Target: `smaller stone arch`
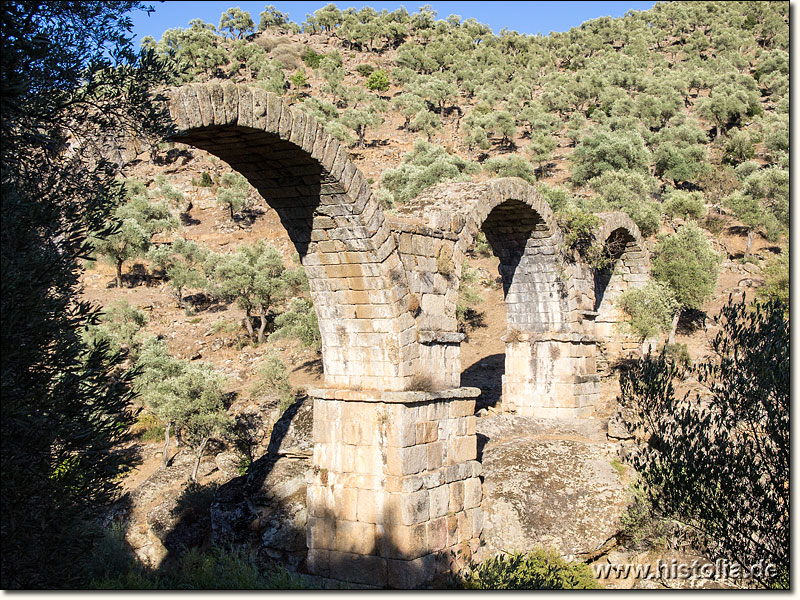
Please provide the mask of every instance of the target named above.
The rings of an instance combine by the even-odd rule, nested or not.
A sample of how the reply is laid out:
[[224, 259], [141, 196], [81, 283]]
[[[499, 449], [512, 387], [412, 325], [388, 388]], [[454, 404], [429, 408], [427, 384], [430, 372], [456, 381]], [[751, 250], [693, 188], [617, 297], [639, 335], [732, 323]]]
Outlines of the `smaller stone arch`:
[[634, 337], [627, 335], [622, 324], [627, 319], [617, 305], [618, 298], [626, 291], [644, 286], [648, 278], [649, 268], [649, 259], [645, 241], [642, 237], [637, 226], [627, 214], [620, 212], [600, 214], [601, 223], [593, 235], [595, 242], [603, 245], [611, 263], [600, 269], [594, 268], [592, 274], [594, 295], [593, 300], [595, 316], [595, 334], [598, 339], [598, 370], [602, 375], [608, 372], [609, 365], [621, 357], [629, 355], [637, 350], [638, 342]]
[[594, 337], [585, 332], [584, 313], [591, 310], [592, 296], [581, 265], [570, 261], [565, 252], [563, 237], [551, 209], [531, 185], [518, 178], [500, 178], [480, 183], [444, 183], [429, 189], [414, 201], [403, 206], [391, 223], [399, 238], [398, 246], [407, 273], [410, 293], [420, 298], [417, 320], [421, 361], [442, 386], [459, 385], [461, 368], [459, 346], [464, 336], [458, 333], [455, 312], [463, 260], [480, 231], [484, 232], [494, 253], [498, 256], [505, 294], [508, 328], [503, 340], [506, 346], [503, 386], [503, 408], [520, 414], [545, 417], [588, 416], [596, 399], [594, 367]]

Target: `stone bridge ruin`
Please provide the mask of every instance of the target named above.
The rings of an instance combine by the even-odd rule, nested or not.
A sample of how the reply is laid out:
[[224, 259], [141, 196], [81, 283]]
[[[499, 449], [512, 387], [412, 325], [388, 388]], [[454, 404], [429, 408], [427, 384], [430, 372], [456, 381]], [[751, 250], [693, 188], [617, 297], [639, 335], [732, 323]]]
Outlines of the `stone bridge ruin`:
[[502, 409], [516, 414], [548, 418], [589, 418], [598, 398], [598, 364], [614, 360], [631, 342], [620, 335], [615, 299], [628, 288], [645, 284], [649, 263], [639, 231], [624, 213], [603, 214], [594, 239], [608, 245], [614, 266], [601, 273], [570, 255], [550, 208], [526, 182], [512, 177], [480, 183], [445, 183], [430, 189], [392, 215], [385, 213], [367, 181], [351, 161], [346, 150], [311, 117], [262, 90], [239, 84], [189, 84], [169, 91], [169, 109], [178, 131], [175, 140], [210, 152], [244, 175], [276, 212], [297, 249], [308, 277], [321, 332], [324, 388], [307, 390], [314, 403], [313, 480], [308, 482], [307, 566], [311, 573], [344, 581], [403, 588], [416, 587], [470, 558], [478, 549], [482, 526], [480, 464], [477, 459], [475, 401], [481, 390], [461, 386], [460, 343], [455, 312], [463, 259], [482, 230], [499, 261], [507, 312]]

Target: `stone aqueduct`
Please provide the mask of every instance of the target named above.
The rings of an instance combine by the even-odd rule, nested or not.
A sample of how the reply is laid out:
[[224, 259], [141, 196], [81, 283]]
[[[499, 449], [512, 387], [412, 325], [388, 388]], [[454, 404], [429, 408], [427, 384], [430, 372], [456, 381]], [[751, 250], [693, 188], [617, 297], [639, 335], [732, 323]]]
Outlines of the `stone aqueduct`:
[[278, 214], [300, 256], [308, 276], [321, 334], [325, 388], [308, 391], [314, 402], [313, 478], [308, 483], [307, 567], [314, 574], [347, 581], [407, 588], [421, 584], [477, 552], [482, 525], [481, 490], [474, 408], [480, 389], [460, 387], [460, 342], [455, 313], [463, 257], [481, 229], [500, 262], [508, 319], [502, 410], [545, 418], [585, 418], [592, 415], [598, 395], [597, 362], [611, 360], [625, 342], [614, 325], [620, 319], [613, 302], [622, 290], [645, 283], [649, 264], [638, 228], [622, 213], [603, 214], [595, 238], [601, 242], [614, 240], [616, 267], [605, 275], [566, 256], [562, 235], [548, 206], [530, 185], [515, 177], [481, 183], [448, 183], [432, 188], [394, 215], [384, 213], [367, 180], [348, 158], [348, 152], [311, 117], [263, 91], [244, 86], [211, 83], [189, 85], [169, 90], [169, 109], [178, 131], [175, 140], [210, 152], [244, 175]]

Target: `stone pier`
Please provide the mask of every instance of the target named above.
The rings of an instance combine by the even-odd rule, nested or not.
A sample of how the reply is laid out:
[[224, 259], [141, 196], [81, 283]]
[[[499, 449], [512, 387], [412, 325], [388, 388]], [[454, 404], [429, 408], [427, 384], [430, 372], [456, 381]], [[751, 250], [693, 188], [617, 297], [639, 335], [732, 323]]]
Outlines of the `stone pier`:
[[477, 461], [475, 399], [480, 391], [474, 388], [462, 388], [439, 392], [375, 392], [344, 390], [309, 390], [314, 400], [314, 430], [313, 476], [308, 483], [307, 565], [311, 573], [328, 578], [383, 587], [408, 589], [422, 586], [464, 564], [478, 548], [482, 527], [480, 465]]

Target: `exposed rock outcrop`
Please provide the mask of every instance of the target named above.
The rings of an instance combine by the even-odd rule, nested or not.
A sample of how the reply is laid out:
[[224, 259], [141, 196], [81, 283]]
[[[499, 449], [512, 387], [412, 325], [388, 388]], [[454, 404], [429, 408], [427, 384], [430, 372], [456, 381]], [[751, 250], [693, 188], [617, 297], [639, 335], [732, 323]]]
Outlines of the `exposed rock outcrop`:
[[595, 420], [546, 420], [502, 414], [487, 417], [478, 421], [478, 433], [484, 443], [482, 459], [484, 479], [484, 532], [485, 550], [489, 555], [501, 551], [528, 550], [540, 546], [552, 546], [565, 555], [580, 557], [596, 550], [617, 533], [620, 516], [626, 506], [626, 486], [611, 461], [616, 458], [618, 444], [607, 440], [606, 423]]
[[293, 568], [298, 568], [306, 557], [306, 473], [309, 469], [312, 449], [312, 402], [304, 399], [286, 411], [273, 428], [267, 452], [252, 464], [246, 475], [237, 477], [220, 487], [211, 505], [210, 516], [213, 542], [222, 545], [245, 546], [262, 560], [276, 559]]

